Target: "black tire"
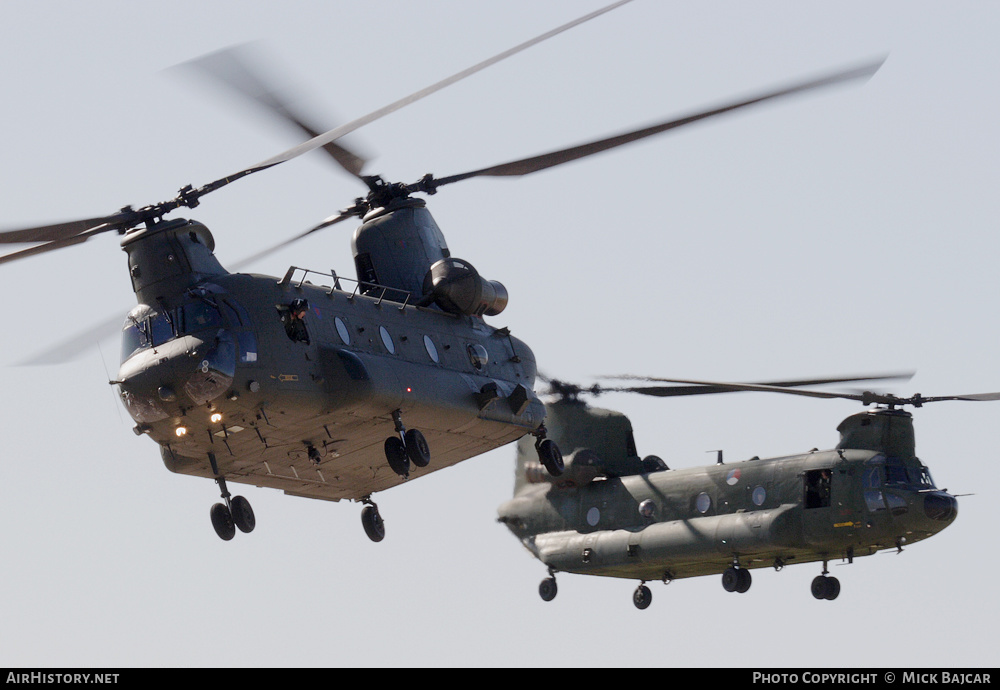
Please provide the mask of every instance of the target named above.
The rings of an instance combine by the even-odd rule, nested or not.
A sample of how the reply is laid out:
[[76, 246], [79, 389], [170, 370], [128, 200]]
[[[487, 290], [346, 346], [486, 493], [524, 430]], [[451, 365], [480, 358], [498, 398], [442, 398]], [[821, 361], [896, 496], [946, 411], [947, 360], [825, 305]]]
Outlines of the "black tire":
[[829, 575], [827, 578], [827, 591], [824, 598], [831, 601], [836, 599], [839, 595], [841, 589], [839, 580], [835, 577]]
[[236, 528], [229, 508], [224, 503], [217, 503], [212, 506], [210, 512], [211, 522], [218, 536], [225, 541], [229, 541], [235, 536]]
[[736, 592], [740, 583], [740, 578], [739, 571], [733, 567], [729, 567], [722, 573], [722, 585], [726, 592]]
[[551, 601], [556, 597], [558, 590], [555, 579], [550, 577], [550, 578], [543, 579], [539, 585], [539, 594], [543, 601]]
[[748, 591], [752, 583], [752, 577], [750, 571], [746, 569], [742, 568], [737, 569], [738, 583], [735, 591], [742, 594]]
[[398, 436], [391, 436], [386, 439], [384, 447], [386, 458], [391, 469], [397, 474], [405, 478], [409, 473], [410, 461], [403, 442]]
[[366, 535], [374, 542], [381, 542], [385, 535], [385, 529], [384, 522], [378, 510], [375, 506], [369, 505], [362, 510], [361, 519]]
[[404, 435], [405, 447], [408, 458], [416, 467], [422, 468], [427, 466], [431, 460], [429, 447], [425, 438], [419, 430], [413, 429], [408, 429]]
[[639, 585], [633, 594], [633, 603], [637, 609], [644, 610], [650, 606], [652, 599], [652, 594], [648, 587], [644, 585]]
[[230, 500], [232, 520], [237, 528], [244, 533], [249, 533], [253, 531], [255, 527], [255, 516], [251, 506], [248, 500], [241, 496], [237, 496]]
[[564, 462], [562, 454], [556, 443], [550, 439], [543, 439], [539, 445], [537, 450], [539, 459], [549, 474], [555, 477], [560, 476], [564, 470]]
[[814, 578], [811, 584], [811, 594], [817, 599], [826, 599], [829, 590], [828, 577], [821, 575]]

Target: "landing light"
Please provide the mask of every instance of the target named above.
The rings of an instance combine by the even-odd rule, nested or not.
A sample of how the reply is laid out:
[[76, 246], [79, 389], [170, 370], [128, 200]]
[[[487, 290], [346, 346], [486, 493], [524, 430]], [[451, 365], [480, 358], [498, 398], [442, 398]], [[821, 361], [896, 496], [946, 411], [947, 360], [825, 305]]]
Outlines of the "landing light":
[[219, 413], [213, 413], [210, 417], [210, 421], [213, 423], [219, 423], [222, 419], [222, 415]]
[[185, 436], [187, 433], [187, 428], [182, 426], [180, 426], [175, 429], [175, 432], [176, 436], [181, 437]]

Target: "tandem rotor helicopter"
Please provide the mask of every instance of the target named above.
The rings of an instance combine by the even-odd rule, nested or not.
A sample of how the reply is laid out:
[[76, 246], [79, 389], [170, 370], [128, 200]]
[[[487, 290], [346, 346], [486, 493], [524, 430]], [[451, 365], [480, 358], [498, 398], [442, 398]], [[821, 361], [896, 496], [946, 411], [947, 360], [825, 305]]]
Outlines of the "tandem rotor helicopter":
[[[897, 549], [932, 536], [953, 523], [959, 509], [956, 497], [934, 484], [927, 466], [916, 456], [912, 415], [901, 407], [948, 400], [1000, 401], [1000, 393], [902, 398], [880, 393], [836, 393], [796, 387], [867, 379], [833, 379], [752, 384], [621, 376], [678, 385], [585, 388], [557, 381], [549, 382], [557, 400], [546, 404], [548, 434], [566, 453], [563, 474], [554, 477], [529, 457], [529, 448], [519, 441], [514, 497], [498, 508], [498, 518], [550, 572], [538, 587], [541, 598], [549, 602], [557, 596], [556, 573], [563, 572], [639, 580], [632, 603], [643, 610], [653, 601], [647, 582], [720, 574], [725, 591], [744, 593], [751, 587], [753, 569], [822, 562], [822, 571], [810, 584], [815, 599], [836, 600], [841, 582], [829, 574], [828, 563]], [[639, 457], [628, 417], [618, 412], [590, 407], [578, 398], [613, 391], [662, 397], [755, 391], [855, 400], [875, 407], [849, 416], [839, 424], [840, 441], [833, 449], [783, 457], [725, 462], [719, 450], [716, 465], [671, 469], [658, 456]]]
[[[269, 159], [199, 187], [188, 185], [167, 201], [91, 218], [0, 232], [0, 244], [36, 243], [31, 247], [0, 257], [2, 263], [80, 244], [108, 231], [119, 233], [138, 305], [128, 313], [121, 333], [123, 358], [113, 383], [139, 434], [157, 442], [164, 465], [173, 472], [214, 479], [223, 499], [209, 511], [215, 531], [224, 541], [253, 530], [257, 521], [247, 499], [230, 494], [227, 481], [279, 489], [290, 495], [336, 501], [346, 499], [363, 503], [362, 525], [373, 542], [383, 539], [386, 527], [371, 495], [530, 435], [535, 458], [553, 478], [563, 471], [562, 453], [546, 430], [544, 406], [535, 393], [535, 355], [507, 328], [490, 327], [483, 318], [503, 312], [509, 298], [503, 284], [481, 277], [469, 262], [451, 256], [443, 235], [417, 192], [432, 195], [439, 187], [475, 177], [527, 175], [711, 117], [782, 97], [873, 75], [882, 61], [826, 75], [621, 134], [544, 154], [446, 177], [427, 175], [409, 185], [362, 174], [364, 160], [335, 141], [370, 122], [628, 1], [622, 0], [530, 40], [356, 120], [320, 134], [270, 91], [234, 54], [229, 62], [241, 76], [224, 79], [305, 132], [311, 139]], [[319, 148], [368, 188], [368, 195], [314, 227], [240, 263], [245, 264], [322, 229], [356, 217], [362, 221], [351, 240], [357, 278], [292, 266], [281, 278], [226, 270], [214, 256], [214, 235], [199, 221], [166, 217], [179, 208], [197, 208], [205, 194]]]

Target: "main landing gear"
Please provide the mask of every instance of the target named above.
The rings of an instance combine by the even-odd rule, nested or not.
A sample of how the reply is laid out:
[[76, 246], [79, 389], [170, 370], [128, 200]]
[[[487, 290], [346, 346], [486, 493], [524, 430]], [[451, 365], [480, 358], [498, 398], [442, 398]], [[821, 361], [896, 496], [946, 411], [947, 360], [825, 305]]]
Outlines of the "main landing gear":
[[733, 592], [744, 593], [749, 590], [752, 583], [752, 578], [749, 570], [740, 567], [734, 563], [734, 565], [726, 569], [722, 575], [722, 584], [724, 589], [728, 592]]
[[835, 577], [828, 575], [827, 562], [825, 560], [822, 574], [814, 578], [811, 584], [811, 593], [816, 599], [823, 600], [833, 600], [838, 597], [841, 588], [839, 580]]
[[398, 475], [407, 478], [409, 473], [411, 463], [419, 468], [426, 467], [430, 461], [430, 451], [426, 440], [422, 433], [415, 429], [406, 430], [402, 423], [400, 410], [394, 410], [392, 415], [397, 435], [389, 437], [385, 440], [384, 449], [386, 458], [391, 469]]
[[220, 476], [215, 479], [219, 486], [224, 503], [217, 503], [213, 505], [210, 511], [211, 522], [218, 536], [222, 539], [227, 541], [232, 539], [235, 535], [237, 528], [244, 533], [250, 533], [255, 527], [255, 516], [248, 500], [241, 496], [231, 497], [224, 478]]

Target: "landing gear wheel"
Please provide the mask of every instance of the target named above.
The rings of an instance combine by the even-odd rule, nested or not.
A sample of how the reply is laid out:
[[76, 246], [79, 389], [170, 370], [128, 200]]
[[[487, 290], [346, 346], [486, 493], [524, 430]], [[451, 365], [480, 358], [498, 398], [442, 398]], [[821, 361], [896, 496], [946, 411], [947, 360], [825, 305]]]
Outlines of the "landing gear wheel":
[[813, 596], [817, 599], [835, 600], [839, 594], [841, 587], [838, 579], [831, 576], [822, 575], [815, 577], [811, 584], [811, 591]]
[[235, 535], [236, 529], [230, 509], [224, 503], [215, 503], [210, 510], [210, 515], [213, 526], [218, 536], [225, 541], [231, 540]]
[[555, 442], [550, 439], [544, 439], [537, 445], [537, 452], [540, 461], [550, 475], [555, 477], [561, 475], [564, 470], [564, 462], [562, 454]]
[[750, 571], [741, 567], [740, 569], [737, 569], [738, 581], [737, 586], [735, 591], [739, 593], [744, 593], [749, 590], [752, 583], [752, 579]]
[[734, 567], [729, 567], [722, 573], [722, 585], [726, 592], [733, 592], [737, 591], [739, 586], [741, 577], [739, 573], [740, 571]]
[[652, 600], [652, 595], [650, 589], [643, 584], [640, 584], [633, 594], [632, 600], [635, 607], [641, 610], [648, 608]]
[[410, 460], [408, 456], [402, 439], [396, 436], [391, 436], [386, 439], [384, 446], [385, 453], [389, 466], [396, 474], [406, 478], [409, 472]]
[[551, 601], [556, 597], [558, 589], [555, 578], [550, 577], [541, 581], [538, 588], [540, 597], [546, 602]]
[[385, 529], [384, 522], [380, 515], [377, 506], [373, 505], [366, 505], [361, 514], [362, 523], [366, 534], [373, 542], [379, 542], [385, 537]]
[[424, 468], [430, 463], [430, 451], [426, 439], [420, 431], [415, 429], [408, 429], [404, 435], [404, 443], [407, 455], [410, 461], [417, 467]]
[[237, 496], [231, 499], [230, 510], [232, 521], [239, 530], [245, 533], [252, 532], [255, 527], [255, 516], [248, 500], [241, 496]]

